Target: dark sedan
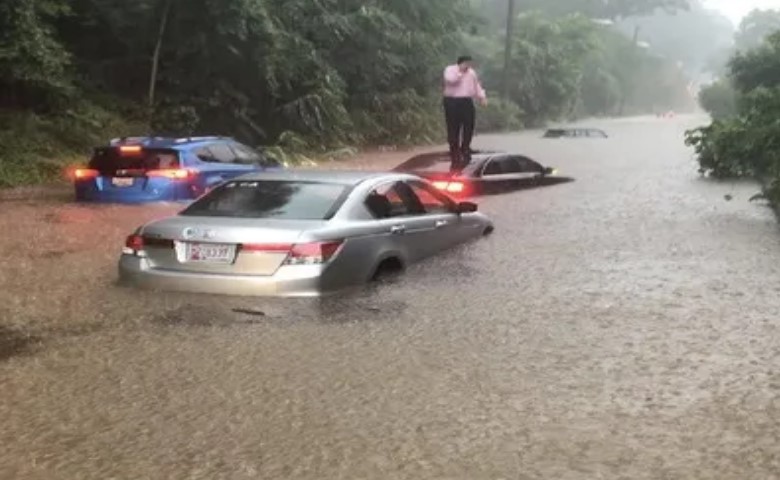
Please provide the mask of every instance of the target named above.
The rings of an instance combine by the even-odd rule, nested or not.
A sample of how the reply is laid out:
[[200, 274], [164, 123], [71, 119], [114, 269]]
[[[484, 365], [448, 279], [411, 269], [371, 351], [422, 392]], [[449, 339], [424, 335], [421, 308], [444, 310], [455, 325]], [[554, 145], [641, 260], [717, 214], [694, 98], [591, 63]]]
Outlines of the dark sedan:
[[428, 179], [435, 187], [452, 195], [463, 196], [498, 193], [514, 190], [552, 185], [569, 182], [571, 178], [557, 176], [557, 171], [553, 168], [544, 166], [526, 156], [504, 152], [478, 151], [472, 154], [470, 162], [458, 173], [450, 173], [450, 155], [446, 152], [427, 153], [413, 157], [395, 168], [396, 172], [410, 173]]

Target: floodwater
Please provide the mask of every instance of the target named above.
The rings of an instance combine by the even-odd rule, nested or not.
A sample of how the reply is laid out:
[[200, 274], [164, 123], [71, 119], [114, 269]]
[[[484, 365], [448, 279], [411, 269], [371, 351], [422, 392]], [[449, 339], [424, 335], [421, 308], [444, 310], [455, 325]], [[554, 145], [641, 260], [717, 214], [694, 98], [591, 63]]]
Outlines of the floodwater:
[[[415, 266], [399, 279], [324, 300], [269, 300], [131, 291], [114, 286], [116, 257], [123, 240], [140, 222], [176, 211], [176, 205], [149, 207], [85, 207], [67, 203], [67, 193], [0, 202], [0, 419], [0, 479], [317, 479], [780, 479], [780, 232], [770, 209], [748, 201], [758, 188], [747, 183], [715, 183], [698, 178], [691, 152], [683, 146], [683, 131], [705, 119], [680, 116], [675, 119], [645, 118], [591, 122], [612, 134], [608, 140], [542, 140], [538, 132], [480, 137], [477, 146], [518, 150], [577, 179], [573, 183], [481, 199], [479, 208], [494, 218], [497, 228], [492, 236]], [[382, 157], [386, 163], [402, 158], [401, 153]]]

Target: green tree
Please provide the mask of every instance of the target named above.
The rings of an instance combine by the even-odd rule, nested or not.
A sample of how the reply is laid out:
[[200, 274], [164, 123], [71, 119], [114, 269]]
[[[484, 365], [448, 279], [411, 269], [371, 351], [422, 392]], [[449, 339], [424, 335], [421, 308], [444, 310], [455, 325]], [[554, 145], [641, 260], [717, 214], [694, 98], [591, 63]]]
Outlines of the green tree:
[[741, 22], [735, 37], [735, 43], [737, 50], [744, 51], [750, 50], [761, 45], [768, 36], [780, 29], [780, 10], [764, 10], [756, 9], [749, 13]]
[[707, 86], [700, 91], [698, 99], [701, 106], [715, 119], [723, 119], [731, 117], [737, 113], [737, 94], [731, 82], [725, 79], [723, 79]]
[[4, 0], [0, 5], [0, 93], [0, 106], [47, 108], [51, 100], [67, 91], [70, 86], [67, 69], [69, 65], [69, 55], [58, 40], [51, 22], [58, 17], [67, 12], [66, 5], [55, 0], [44, 1], [36, 0]]
[[780, 32], [769, 36], [764, 44], [753, 50], [738, 53], [730, 65], [730, 72], [738, 97], [737, 115], [723, 119], [716, 119], [711, 125], [688, 132], [687, 143], [695, 148], [702, 173], [721, 178], [749, 176], [756, 176], [765, 184], [764, 193], [770, 201], [776, 204], [780, 202], [780, 124], [777, 120], [780, 115]]
[[[584, 73], [586, 56], [596, 45], [596, 26], [586, 18], [579, 16], [573, 16], [560, 20], [552, 20], [537, 14], [524, 14], [518, 18], [516, 27], [517, 35], [514, 40], [512, 66], [510, 74], [509, 98], [519, 105], [525, 115], [525, 123], [529, 125], [540, 125], [549, 120], [568, 116], [574, 112], [578, 102], [581, 82]], [[502, 63], [499, 57], [492, 62], [493, 70], [487, 72], [492, 86], [496, 86]]]
[[[519, 11], [539, 11], [554, 16], [565, 16], [573, 14], [580, 14], [593, 18], [603, 18], [616, 20], [629, 17], [651, 14], [658, 10], [664, 10], [672, 12], [689, 8], [689, 0], [613, 0], [609, 1], [599, 0], [516, 0]], [[507, 0], [474, 0], [488, 18], [492, 19], [497, 24], [504, 23], [507, 10]]]
[[719, 12], [707, 9], [700, 0], [691, 0], [688, 10], [671, 12], [660, 10], [650, 15], [626, 19], [618, 23], [618, 28], [631, 37], [637, 28], [641, 39], [648, 42], [652, 51], [674, 62], [681, 61], [690, 75], [696, 75], [704, 71], [712, 71], [713, 65], [717, 65], [717, 58], [721, 58], [724, 65], [730, 54], [728, 50], [733, 42], [734, 28], [730, 21]]

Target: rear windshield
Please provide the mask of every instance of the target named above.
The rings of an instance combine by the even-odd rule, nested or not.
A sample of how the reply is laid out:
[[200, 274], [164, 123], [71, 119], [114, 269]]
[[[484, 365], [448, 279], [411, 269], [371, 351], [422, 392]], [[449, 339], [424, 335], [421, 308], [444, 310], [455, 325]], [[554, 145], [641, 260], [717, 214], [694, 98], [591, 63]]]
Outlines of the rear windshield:
[[269, 180], [255, 181], [244, 180], [230, 182], [208, 194], [183, 211], [180, 215], [191, 216], [283, 219], [292, 220], [326, 220], [333, 216], [349, 192], [350, 187], [342, 184], [296, 181], [277, 181]]
[[118, 147], [104, 147], [95, 150], [89, 165], [93, 169], [100, 171], [103, 175], [110, 175], [137, 172], [142, 172], [150, 170], [178, 168], [180, 164], [178, 154], [175, 150], [161, 149], [146, 149], [123, 151]]

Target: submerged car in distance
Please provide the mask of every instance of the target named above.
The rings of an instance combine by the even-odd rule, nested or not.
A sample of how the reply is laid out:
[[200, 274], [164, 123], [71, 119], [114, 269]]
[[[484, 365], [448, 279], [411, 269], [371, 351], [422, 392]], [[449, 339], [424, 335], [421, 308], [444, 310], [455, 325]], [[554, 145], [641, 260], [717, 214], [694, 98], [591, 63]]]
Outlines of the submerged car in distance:
[[600, 129], [592, 128], [552, 128], [554, 129], [549, 129], [544, 133], [543, 138], [557, 139], [562, 138], [609, 138], [606, 132]]
[[450, 169], [451, 163], [449, 152], [437, 152], [421, 154], [413, 157], [393, 169], [393, 171], [407, 173], [426, 178], [438, 189], [458, 198], [504, 192], [515, 190], [545, 186], [569, 182], [573, 179], [558, 176], [556, 169], [544, 166], [526, 156], [504, 152], [488, 151], [474, 151], [469, 162], [458, 172], [452, 173]]
[[257, 151], [230, 138], [220, 137], [165, 138], [155, 137], [130, 137], [112, 140], [109, 145], [96, 148], [87, 167], [76, 169], [72, 174], [77, 201], [116, 203], [141, 203], [167, 201], [191, 201], [226, 180], [252, 172], [282, 168], [279, 163]]
[[491, 232], [494, 224], [471, 203], [456, 202], [421, 178], [406, 174], [335, 171], [291, 171], [247, 175], [224, 183], [199, 199], [175, 216], [147, 224], [128, 237], [119, 262], [120, 283], [155, 289], [251, 296], [318, 296], [360, 284]]

